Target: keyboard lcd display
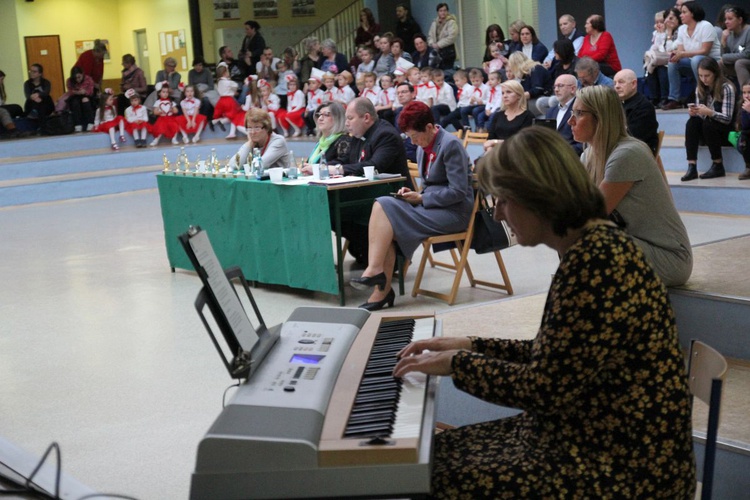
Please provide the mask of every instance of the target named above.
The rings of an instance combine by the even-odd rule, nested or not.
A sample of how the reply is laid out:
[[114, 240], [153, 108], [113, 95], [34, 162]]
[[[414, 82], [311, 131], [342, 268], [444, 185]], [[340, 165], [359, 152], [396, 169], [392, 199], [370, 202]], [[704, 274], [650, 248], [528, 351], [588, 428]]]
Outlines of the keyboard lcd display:
[[303, 354], [294, 354], [289, 362], [294, 363], [298, 363], [311, 365], [315, 365], [319, 364], [322, 359], [325, 358], [325, 355]]

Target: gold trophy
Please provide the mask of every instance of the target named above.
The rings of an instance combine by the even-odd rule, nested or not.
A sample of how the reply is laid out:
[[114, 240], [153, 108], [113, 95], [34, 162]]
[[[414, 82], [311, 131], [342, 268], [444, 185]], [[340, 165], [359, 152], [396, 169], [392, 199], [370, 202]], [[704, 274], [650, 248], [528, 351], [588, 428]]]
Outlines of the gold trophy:
[[170, 164], [166, 154], [165, 152], [163, 155], [163, 160], [162, 160], [164, 168], [163, 169], [163, 173], [165, 174], [169, 173], [170, 169]]

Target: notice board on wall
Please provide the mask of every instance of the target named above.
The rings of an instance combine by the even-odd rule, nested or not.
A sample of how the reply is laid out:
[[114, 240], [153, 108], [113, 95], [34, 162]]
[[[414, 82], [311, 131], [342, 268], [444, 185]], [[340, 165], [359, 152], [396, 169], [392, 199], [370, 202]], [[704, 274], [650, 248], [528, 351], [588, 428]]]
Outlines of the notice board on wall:
[[174, 58], [177, 62], [178, 70], [189, 70], [187, 55], [187, 51], [185, 39], [185, 29], [163, 32], [159, 32], [160, 58], [163, 66], [164, 61], [169, 57]]

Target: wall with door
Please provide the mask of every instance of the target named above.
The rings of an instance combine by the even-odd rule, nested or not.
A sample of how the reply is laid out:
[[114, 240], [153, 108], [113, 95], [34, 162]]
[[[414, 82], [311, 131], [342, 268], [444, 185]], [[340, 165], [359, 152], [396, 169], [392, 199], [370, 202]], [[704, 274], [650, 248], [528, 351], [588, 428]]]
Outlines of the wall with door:
[[0, 0], [0, 13], [2, 13], [2, 26], [0, 33], [0, 68], [6, 75], [4, 83], [9, 103], [23, 104], [25, 100], [23, 93], [23, 83], [27, 78], [27, 70], [24, 57], [19, 49], [20, 41], [15, 8], [15, 0]]

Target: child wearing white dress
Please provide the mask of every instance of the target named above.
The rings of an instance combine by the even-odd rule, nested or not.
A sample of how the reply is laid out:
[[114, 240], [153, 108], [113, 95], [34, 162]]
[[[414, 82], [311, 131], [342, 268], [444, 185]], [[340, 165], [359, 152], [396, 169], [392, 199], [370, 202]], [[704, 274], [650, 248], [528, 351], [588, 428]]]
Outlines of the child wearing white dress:
[[308, 78], [308, 83], [306, 96], [307, 102], [303, 117], [305, 123], [307, 127], [307, 135], [314, 135], [317, 124], [315, 122], [315, 113], [320, 105], [328, 102], [327, 98], [324, 92], [321, 88], [321, 71], [314, 68], [309, 79]]
[[125, 128], [129, 134], [133, 137], [136, 148], [141, 148], [146, 147], [146, 140], [149, 129], [148, 113], [146, 107], [141, 104], [141, 96], [133, 89], [128, 89], [125, 93], [125, 97], [129, 99], [131, 105], [125, 111]]
[[289, 137], [289, 128], [293, 128], [293, 137], [299, 137], [302, 133], [302, 129], [304, 122], [302, 115], [305, 109], [305, 98], [304, 93], [300, 90], [296, 75], [292, 74], [285, 75], [288, 90], [287, 97], [287, 105], [286, 109], [278, 109], [276, 116], [277, 122], [282, 129], [285, 137]]
[[237, 82], [231, 80], [227, 64], [222, 62], [217, 65], [216, 71], [217, 77], [217, 84], [216, 88], [220, 97], [215, 107], [212, 123], [218, 124], [223, 131], [226, 131], [225, 124], [230, 124], [230, 131], [225, 139], [232, 139], [236, 138], [236, 126], [232, 121], [241, 108], [235, 99], [235, 95], [239, 86]]
[[154, 103], [153, 112], [157, 119], [151, 128], [154, 139], [149, 145], [154, 148], [159, 142], [162, 136], [172, 139], [172, 144], [180, 144], [177, 136], [179, 129], [177, 118], [178, 111], [176, 106], [170, 97], [170, 88], [167, 82], [158, 82], [155, 86], [159, 99]]
[[126, 142], [125, 136], [124, 121], [122, 116], [118, 115], [115, 99], [112, 89], [107, 88], [100, 99], [100, 105], [95, 115], [94, 127], [93, 131], [108, 133], [110, 137], [112, 150], [120, 150], [116, 140], [115, 131], [119, 129], [120, 142]]
[[205, 127], [207, 120], [205, 116], [199, 113], [201, 102], [200, 96], [196, 96], [196, 88], [192, 85], [187, 85], [183, 91], [183, 98], [180, 102], [180, 107], [182, 111], [182, 115], [178, 118], [178, 122], [184, 143], [188, 145], [189, 141], [188, 134], [194, 134], [192, 142], [199, 143], [201, 133]]
[[267, 81], [262, 79], [258, 81], [258, 86], [260, 90], [261, 96], [260, 100], [261, 108], [269, 114], [271, 119], [272, 130], [275, 130], [277, 125], [277, 120], [276, 115], [280, 107], [280, 102], [278, 96], [272, 92], [271, 84]]

